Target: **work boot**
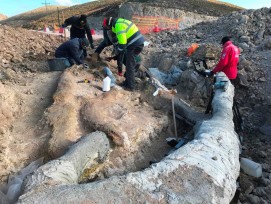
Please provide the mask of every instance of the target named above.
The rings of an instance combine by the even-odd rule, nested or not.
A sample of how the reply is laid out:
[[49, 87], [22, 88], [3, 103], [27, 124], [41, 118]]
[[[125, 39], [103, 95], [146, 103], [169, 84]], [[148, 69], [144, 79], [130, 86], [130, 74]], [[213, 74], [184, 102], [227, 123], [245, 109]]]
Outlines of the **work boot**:
[[131, 88], [128, 84], [126, 80], [124, 81], [119, 85], [123, 88], [123, 89], [129, 91], [133, 92], [134, 90], [134, 88]]

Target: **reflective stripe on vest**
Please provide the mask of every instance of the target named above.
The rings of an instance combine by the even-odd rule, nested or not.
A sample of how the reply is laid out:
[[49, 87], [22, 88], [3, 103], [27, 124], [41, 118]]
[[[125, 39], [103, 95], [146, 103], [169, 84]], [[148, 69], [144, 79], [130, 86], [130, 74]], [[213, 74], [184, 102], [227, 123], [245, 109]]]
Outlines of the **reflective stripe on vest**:
[[129, 29], [134, 25], [131, 21], [129, 25], [127, 22], [118, 22], [115, 24], [117, 24], [121, 23], [126, 25], [129, 26], [125, 29], [127, 30], [120, 31], [116, 33], [116, 35], [123, 34], [123, 33], [127, 33], [129, 30]]
[[127, 45], [128, 46], [135, 42], [137, 40], [141, 38], [142, 37], [143, 37], [140, 33], [139, 35], [129, 42]]

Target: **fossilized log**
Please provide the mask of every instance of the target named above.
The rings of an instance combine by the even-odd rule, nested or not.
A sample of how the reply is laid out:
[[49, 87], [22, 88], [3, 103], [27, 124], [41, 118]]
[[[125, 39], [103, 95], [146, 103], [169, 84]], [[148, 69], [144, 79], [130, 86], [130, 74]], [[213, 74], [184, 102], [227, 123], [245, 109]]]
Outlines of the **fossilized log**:
[[26, 184], [24, 188], [25, 193], [27, 191], [32, 192], [32, 190], [42, 189], [56, 185], [74, 184], [78, 184], [79, 179], [83, 171], [87, 167], [89, 167], [95, 163], [103, 161], [107, 155], [110, 148], [109, 141], [106, 135], [102, 132], [97, 131], [87, 135], [83, 137], [69, 149], [67, 153], [61, 157], [55, 160], [53, 160], [38, 168], [36, 172], [32, 176], [27, 178]]

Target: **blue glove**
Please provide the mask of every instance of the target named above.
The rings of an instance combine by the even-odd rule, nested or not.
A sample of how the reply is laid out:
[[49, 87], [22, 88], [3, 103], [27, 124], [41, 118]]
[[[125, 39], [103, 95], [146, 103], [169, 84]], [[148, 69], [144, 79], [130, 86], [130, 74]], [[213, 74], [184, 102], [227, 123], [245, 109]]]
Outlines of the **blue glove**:
[[61, 28], [65, 28], [66, 26], [67, 25], [63, 24], [62, 23]]

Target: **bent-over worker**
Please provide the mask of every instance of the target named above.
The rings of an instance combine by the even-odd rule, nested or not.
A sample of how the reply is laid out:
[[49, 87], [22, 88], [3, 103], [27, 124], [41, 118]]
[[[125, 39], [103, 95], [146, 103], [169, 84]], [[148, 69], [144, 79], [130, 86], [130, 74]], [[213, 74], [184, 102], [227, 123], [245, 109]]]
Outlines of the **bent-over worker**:
[[83, 61], [85, 57], [83, 53], [83, 50], [85, 50], [89, 44], [88, 40], [85, 38], [74, 38], [70, 40], [65, 42], [58, 47], [55, 52], [55, 57], [58, 58], [66, 58], [68, 62], [70, 65], [71, 66], [75, 64], [79, 65], [84, 63], [84, 61]]
[[136, 25], [130, 21], [122, 18], [118, 18], [108, 17], [104, 22], [103, 27], [107, 30], [111, 30], [116, 35], [118, 42], [117, 47], [118, 55], [118, 70], [122, 70], [123, 62], [126, 66], [126, 71], [125, 76], [126, 78], [122, 85], [125, 88], [131, 91], [135, 90], [135, 68], [137, 63], [136, 60], [137, 56], [142, 52], [144, 45], [145, 40], [143, 36], [140, 32]]

